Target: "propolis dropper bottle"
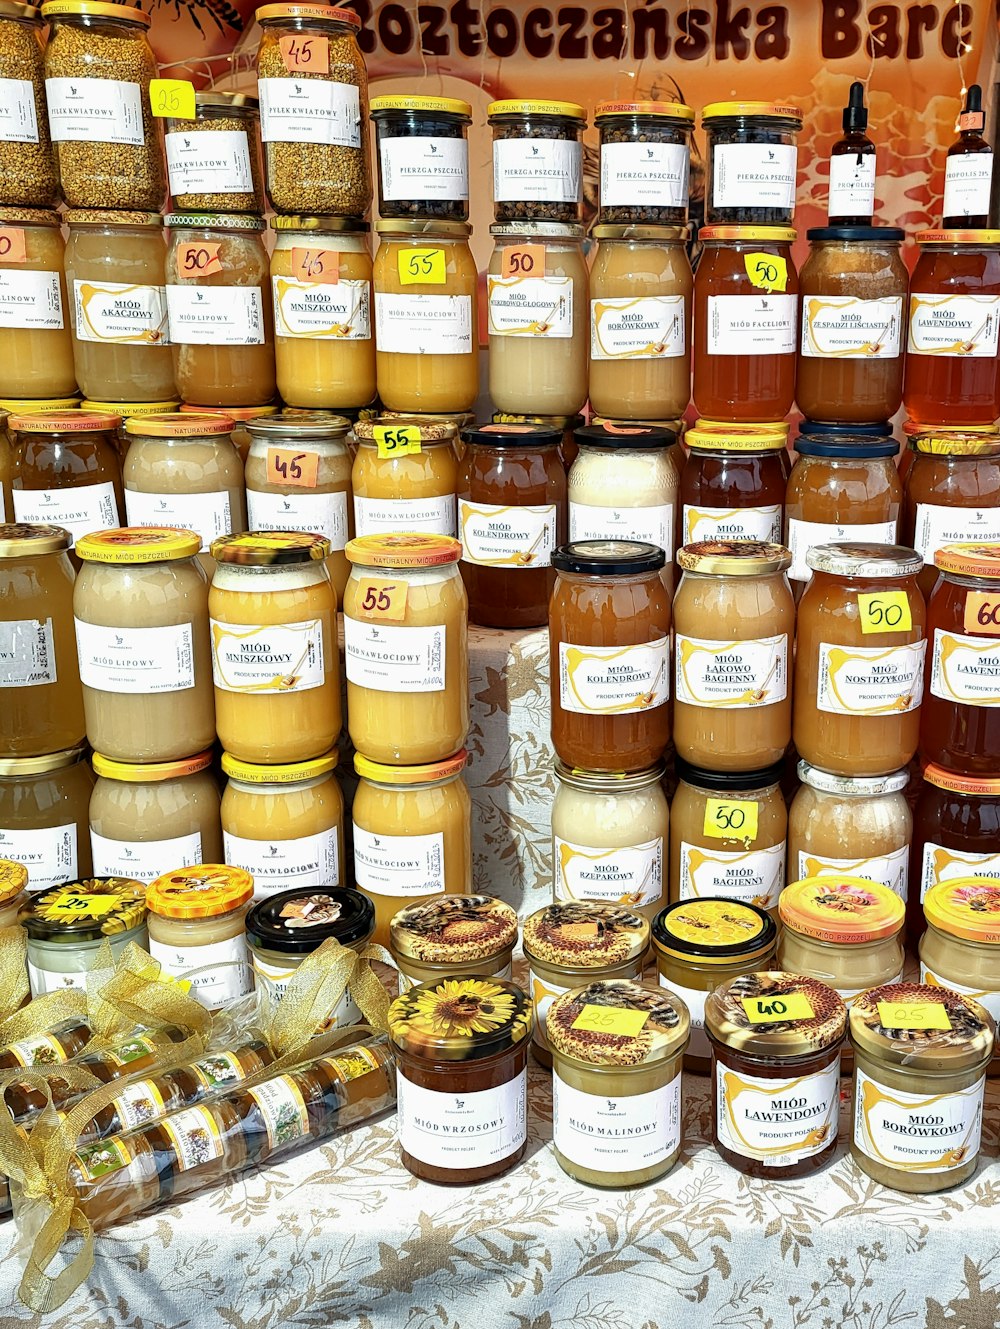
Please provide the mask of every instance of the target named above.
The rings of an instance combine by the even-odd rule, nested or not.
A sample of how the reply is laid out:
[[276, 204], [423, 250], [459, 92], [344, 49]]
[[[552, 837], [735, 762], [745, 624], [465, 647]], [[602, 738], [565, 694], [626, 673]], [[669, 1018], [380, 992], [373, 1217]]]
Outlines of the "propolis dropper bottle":
[[844, 136], [833, 146], [830, 163], [828, 211], [830, 226], [870, 226], [874, 215], [876, 175], [876, 146], [867, 134], [868, 112], [864, 100], [864, 86], [860, 81], [851, 84], [848, 103], [843, 112]]
[[943, 224], [944, 228], [988, 228], [993, 168], [993, 150], [983, 136], [985, 125], [981, 86], [975, 83], [967, 89], [965, 107], [959, 117], [959, 137], [948, 150], [945, 166]]

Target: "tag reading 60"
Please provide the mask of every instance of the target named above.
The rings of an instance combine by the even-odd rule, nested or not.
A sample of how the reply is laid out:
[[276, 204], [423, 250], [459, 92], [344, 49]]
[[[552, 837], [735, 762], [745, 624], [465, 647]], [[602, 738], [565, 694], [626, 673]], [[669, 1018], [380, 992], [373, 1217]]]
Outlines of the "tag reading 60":
[[440, 285], [446, 283], [446, 257], [443, 249], [424, 248], [400, 249], [397, 260], [398, 275], [401, 285], [422, 284], [433, 284]]
[[905, 590], [859, 594], [858, 601], [862, 632], [864, 634], [907, 632], [912, 629], [912, 619], [908, 598]]

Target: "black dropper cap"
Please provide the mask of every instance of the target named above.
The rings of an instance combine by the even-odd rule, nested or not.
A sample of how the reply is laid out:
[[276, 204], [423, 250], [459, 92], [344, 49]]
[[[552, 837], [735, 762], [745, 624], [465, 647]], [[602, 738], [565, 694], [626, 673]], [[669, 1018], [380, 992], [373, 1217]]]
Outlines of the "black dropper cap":
[[850, 87], [848, 105], [844, 108], [842, 122], [845, 132], [862, 132], [867, 129], [868, 121], [868, 111], [864, 102], [864, 84], [856, 81]]
[[980, 126], [985, 123], [985, 117], [983, 115], [982, 92], [981, 85], [973, 84], [967, 90], [965, 106], [963, 112], [964, 115], [974, 114], [984, 117]]

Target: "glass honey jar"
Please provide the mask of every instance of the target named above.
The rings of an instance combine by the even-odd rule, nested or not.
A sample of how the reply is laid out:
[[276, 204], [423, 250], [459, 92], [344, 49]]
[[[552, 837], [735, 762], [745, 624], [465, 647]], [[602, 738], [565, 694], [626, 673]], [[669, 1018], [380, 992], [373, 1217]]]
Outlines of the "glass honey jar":
[[74, 541], [87, 533], [123, 525], [124, 508], [121, 466], [116, 443], [117, 415], [74, 410], [39, 414], [12, 414], [7, 420], [13, 443], [11, 483], [15, 522], [55, 524], [69, 531]]
[[0, 141], [0, 199], [4, 204], [46, 208], [55, 206], [58, 200], [57, 180], [46, 107], [43, 56], [46, 30], [37, 6], [18, 0], [5, 0], [0, 12], [0, 76], [4, 80], [0, 97], [0, 122], [3, 126], [3, 137]]
[[253, 978], [246, 945], [245, 922], [253, 898], [253, 879], [246, 871], [226, 865], [200, 864], [173, 869], [157, 877], [146, 889], [150, 954], [168, 976], [189, 981], [192, 995], [211, 1011], [218, 1011], [253, 991]]
[[723, 101], [704, 106], [701, 121], [706, 134], [707, 156], [705, 217], [708, 222], [770, 226], [791, 225], [795, 206], [797, 159], [797, 135], [802, 127], [802, 110], [794, 105], [760, 101]]
[[918, 427], [911, 435], [912, 460], [906, 472], [901, 535], [925, 560], [918, 582], [926, 600], [940, 577], [935, 562], [937, 551], [950, 544], [1000, 544], [1000, 438], [976, 431], [935, 430]]
[[920, 983], [950, 990], [971, 998], [983, 1006], [996, 1021], [1000, 1016], [1000, 931], [996, 921], [1000, 908], [1000, 886], [993, 878], [970, 876], [940, 881], [928, 891], [923, 901], [923, 911], [927, 926], [919, 941]]
[[709, 424], [702, 421], [684, 432], [688, 453], [682, 461], [678, 493], [680, 545], [692, 544], [705, 540], [749, 540], [776, 543], [782, 542], [787, 480], [787, 434], [770, 426]]
[[91, 878], [63, 881], [46, 890], [32, 891], [19, 913], [19, 922], [28, 935], [27, 965], [32, 997], [69, 989], [86, 990], [88, 974], [94, 966], [103, 943], [108, 939], [115, 962], [130, 943], [143, 948], [147, 946], [147, 913], [144, 886], [135, 879], [112, 877]]
[[398, 532], [418, 532], [455, 538], [457, 531], [456, 505], [458, 425], [449, 419], [403, 415], [358, 421], [352, 429], [355, 452], [351, 476], [355, 529], [357, 536], [382, 535]]
[[[0, 397], [39, 399], [63, 397], [76, 391], [70, 316], [64, 274], [64, 248], [58, 213], [41, 208], [0, 206], [0, 329], [3, 333], [5, 353], [0, 368]], [[65, 403], [48, 403], [55, 407]]]

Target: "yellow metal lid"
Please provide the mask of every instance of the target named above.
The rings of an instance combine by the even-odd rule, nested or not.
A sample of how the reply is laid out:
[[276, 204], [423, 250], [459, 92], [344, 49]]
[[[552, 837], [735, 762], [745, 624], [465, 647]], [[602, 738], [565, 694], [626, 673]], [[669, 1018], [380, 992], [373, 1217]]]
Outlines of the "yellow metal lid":
[[8, 428], [17, 432], [45, 433], [104, 432], [117, 429], [120, 416], [107, 412], [71, 410], [20, 414], [12, 413], [7, 420]]
[[704, 897], [675, 902], [665, 907], [655, 918], [652, 932], [654, 949], [660, 954], [683, 961], [726, 966], [738, 964], [748, 967], [768, 961], [774, 956], [777, 943], [777, 927], [769, 914], [757, 906], [723, 898]]
[[773, 971], [740, 975], [715, 989], [705, 1001], [705, 1028], [715, 1041], [746, 1054], [779, 1058], [796, 1058], [837, 1046], [843, 1039], [847, 1022], [847, 1011], [844, 1003], [833, 989], [813, 978], [785, 972]]
[[481, 978], [459, 973], [410, 987], [392, 1002], [388, 1014], [388, 1029], [391, 1046], [412, 1056], [433, 1061], [471, 1061], [494, 1056], [525, 1041], [532, 1032], [533, 1012], [527, 994], [515, 984], [498, 978]]
[[20, 863], [8, 859], [0, 858], [0, 903], [6, 903], [19, 894], [26, 888], [28, 881], [28, 870]]
[[74, 409], [80, 407], [82, 403], [78, 397], [65, 397], [48, 399], [28, 399], [0, 398], [0, 408], [12, 413], [31, 414]]
[[778, 910], [781, 923], [794, 932], [833, 944], [848, 945], [863, 944], [897, 935], [903, 926], [905, 909], [902, 899], [885, 884], [850, 875], [831, 875], [806, 878], [788, 885], [779, 896]]
[[971, 876], [940, 881], [928, 891], [923, 904], [925, 918], [930, 925], [957, 938], [985, 944], [1000, 944], [1000, 882], [989, 878]]
[[116, 19], [140, 25], [147, 29], [151, 23], [151, 17], [139, 9], [115, 3], [107, 3], [103, 0], [49, 0], [41, 6], [42, 18], [46, 21], [65, 16], [100, 17]]
[[157, 878], [147, 887], [146, 900], [150, 912], [166, 917], [177, 918], [200, 918], [217, 916], [230, 912], [248, 901], [253, 895], [253, 877], [245, 870], [227, 865], [203, 864], [178, 869]]
[[201, 548], [201, 538], [187, 529], [168, 527], [129, 527], [94, 532], [80, 537], [76, 544], [76, 552], [83, 561], [119, 565], [145, 564], [185, 559], [195, 556]]
[[92, 768], [98, 776], [128, 783], [150, 783], [188, 776], [209, 769], [214, 753], [210, 750], [182, 760], [142, 764], [124, 763], [113, 760], [97, 752], [92, 753]]
[[263, 765], [250, 763], [237, 758], [227, 752], [223, 752], [221, 762], [223, 771], [227, 776], [245, 783], [257, 785], [285, 785], [305, 781], [328, 773], [336, 768], [339, 760], [339, 752], [335, 749], [320, 758], [284, 765]]
[[586, 121], [586, 112], [583, 106], [576, 103], [553, 100], [552, 101], [507, 99], [495, 101], [487, 106], [487, 120], [502, 116], [528, 116], [537, 115], [560, 116]]
[[608, 979], [565, 992], [555, 998], [545, 1018], [545, 1030], [553, 1052], [574, 1062], [599, 1066], [643, 1066], [661, 1062], [681, 1054], [690, 1040], [690, 1013], [684, 1001], [670, 990], [625, 979]]
[[915, 238], [919, 245], [945, 244], [994, 245], [1000, 244], [1000, 229], [941, 229], [918, 232]]
[[258, 566], [293, 565], [324, 561], [329, 555], [331, 546], [328, 538], [315, 534], [297, 531], [250, 532], [216, 538], [211, 545], [211, 555], [217, 562], [232, 565]]
[[355, 438], [360, 442], [374, 442], [382, 436], [381, 431], [405, 428], [416, 432], [418, 440], [423, 444], [445, 443], [450, 442], [458, 436], [459, 428], [455, 421], [442, 418], [423, 416], [418, 417], [399, 414], [390, 418], [382, 417], [357, 421], [353, 427]]
[[86, 744], [82, 742], [79, 746], [40, 756], [19, 758], [15, 757], [0, 758], [0, 777], [9, 778], [20, 778], [38, 776], [71, 766], [81, 761], [86, 751]]
[[979, 1003], [950, 989], [931, 985], [901, 982], [870, 989], [854, 998], [849, 1015], [850, 1040], [854, 1047], [877, 1061], [931, 1074], [950, 1074], [973, 1068], [984, 1068], [992, 1058], [994, 1045], [994, 1021]]
[[0, 524], [0, 559], [29, 557], [63, 551], [72, 547], [73, 541], [71, 533], [60, 526], [23, 523]]
[[394, 111], [407, 111], [448, 114], [471, 118], [472, 108], [468, 102], [453, 98], [413, 95], [386, 95], [373, 98], [370, 103], [370, 113], [375, 117], [379, 112]]
[[721, 101], [708, 104], [702, 110], [702, 123], [713, 118], [736, 116], [761, 116], [781, 118], [802, 123], [802, 109], [794, 105], [761, 101]]
[[786, 243], [793, 243], [797, 237], [796, 229], [790, 227], [745, 225], [712, 224], [699, 229], [698, 238], [705, 242], [729, 240]]
[[378, 783], [403, 786], [440, 781], [458, 774], [466, 767], [468, 752], [463, 749], [451, 757], [438, 762], [422, 765], [398, 767], [376, 762], [358, 753], [354, 756], [355, 771], [361, 776]]
[[319, 20], [346, 24], [359, 30], [361, 26], [361, 18], [351, 10], [312, 3], [299, 3], [293, 2], [272, 3], [257, 9], [255, 15], [256, 22], [281, 19], [299, 19], [307, 21]]
[[107, 402], [85, 399], [79, 403], [80, 409], [85, 410], [112, 413], [124, 419], [134, 415], [145, 415], [171, 413], [181, 408], [177, 400], [158, 402]]
[[748, 425], [711, 419], [706, 417], [698, 417], [691, 428], [702, 430], [740, 431], [748, 428], [760, 433], [779, 434], [787, 440], [789, 433], [789, 426], [788, 421], [760, 422]]
[[780, 451], [787, 446], [787, 425], [782, 428], [768, 424], [760, 425], [738, 424], [717, 424], [700, 421], [685, 432], [685, 442], [690, 450], [697, 451], [744, 452], [748, 453]]
[[605, 969], [639, 959], [649, 948], [650, 926], [645, 918], [616, 904], [571, 900], [552, 903], [530, 915], [523, 924], [521, 941], [527, 958], [556, 967], [583, 971]]
[[[264, 416], [274, 414], [282, 409], [278, 403], [265, 405], [225, 407], [225, 416], [238, 421], [249, 419], [259, 415]], [[177, 409], [181, 414], [210, 415], [219, 414], [214, 407], [198, 405], [183, 402]]]
[[346, 557], [354, 565], [403, 569], [436, 566], [457, 562], [461, 557], [462, 543], [450, 537], [425, 533], [409, 533], [363, 536], [349, 541], [345, 548]]
[[756, 576], [784, 571], [791, 565], [792, 555], [786, 547], [774, 543], [745, 540], [736, 541], [718, 540], [706, 540], [682, 546], [677, 555], [677, 562], [684, 571], [706, 574], [744, 576]]
[[934, 555], [934, 563], [942, 571], [972, 577], [987, 579], [1000, 578], [1000, 544], [959, 543], [945, 546], [937, 550]]
[[233, 417], [229, 413], [211, 412], [200, 415], [180, 409], [175, 412], [168, 412], [128, 418], [124, 425], [125, 432], [131, 437], [187, 437], [229, 435], [234, 425]]
[[1000, 436], [992, 432], [973, 430], [950, 430], [926, 427], [922, 430], [907, 431], [911, 439], [911, 446], [916, 452], [926, 455], [955, 456], [1000, 456]]
[[682, 102], [661, 102], [657, 101], [631, 102], [610, 101], [599, 104], [595, 110], [595, 123], [599, 123], [602, 118], [625, 115], [630, 116], [646, 116], [677, 119], [693, 122], [695, 117], [694, 109]]

